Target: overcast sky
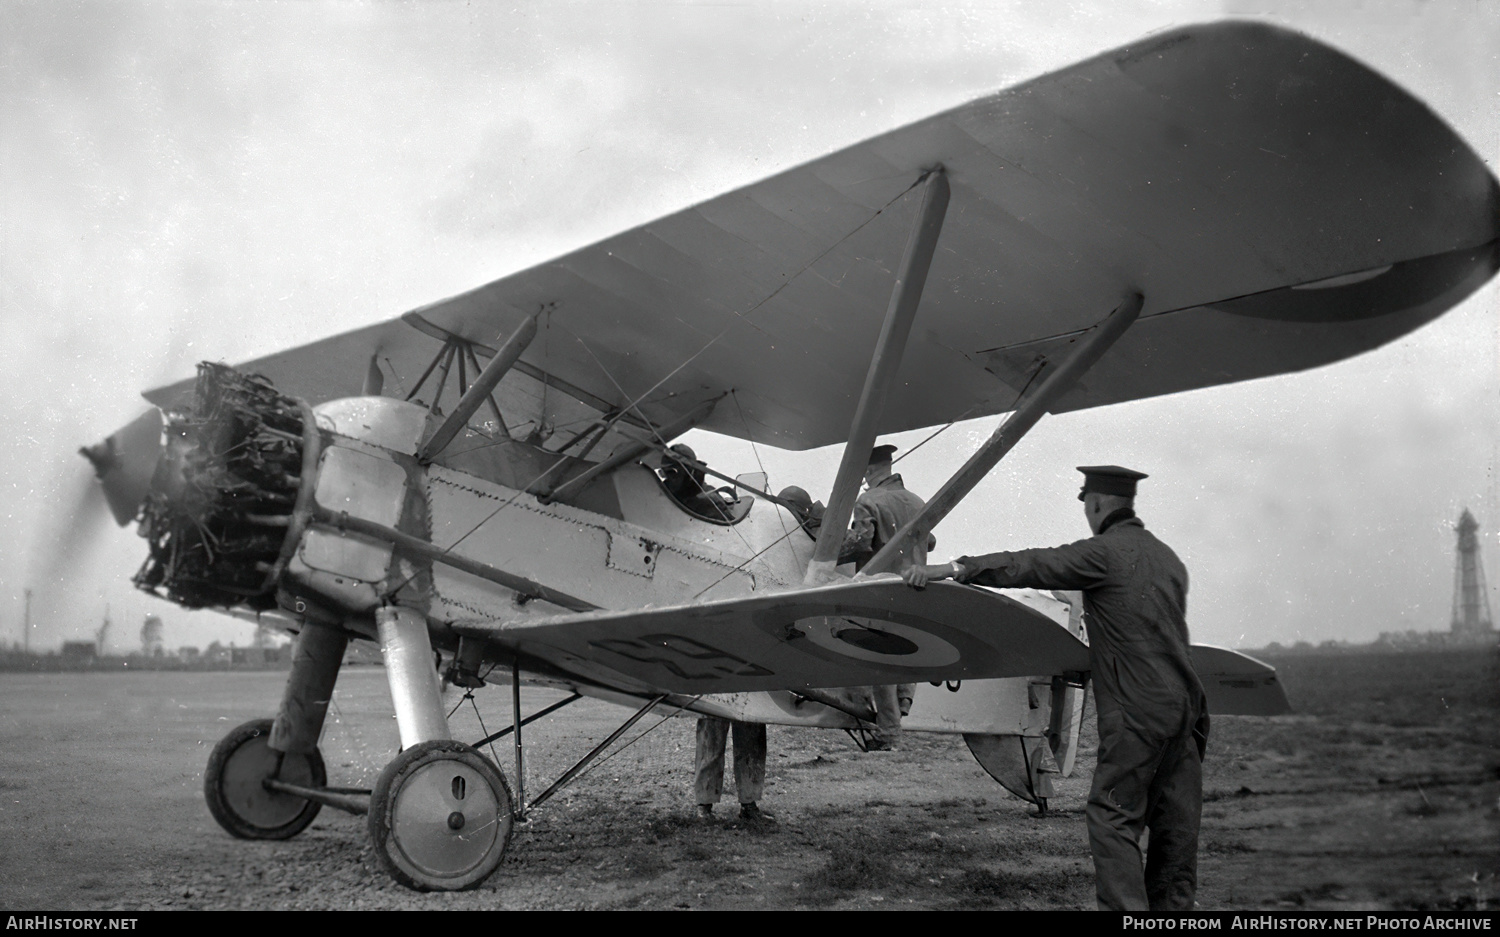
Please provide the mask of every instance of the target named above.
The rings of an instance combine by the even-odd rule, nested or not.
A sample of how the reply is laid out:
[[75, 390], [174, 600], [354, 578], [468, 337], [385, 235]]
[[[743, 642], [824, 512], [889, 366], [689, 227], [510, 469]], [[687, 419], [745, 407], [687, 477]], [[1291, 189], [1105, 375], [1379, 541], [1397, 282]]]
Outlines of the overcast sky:
[[[237, 361], [391, 317], [856, 141], [1162, 29], [1237, 14], [1294, 27], [1356, 56], [1424, 99], [1492, 165], [1500, 146], [1500, 5], [1483, 0], [1218, 4], [1201, 2], [777, 3], [84, 3], [0, 1], [0, 371], [10, 379], [0, 414], [12, 442], [0, 453], [0, 641], [20, 640], [24, 588], [33, 588], [33, 647], [91, 635], [109, 604], [113, 652], [135, 648], [146, 612], [165, 618], [167, 645], [249, 640], [250, 628], [215, 615], [186, 612], [133, 591], [128, 581], [146, 553], [134, 531], [113, 528], [88, 501], [89, 467], [74, 454], [143, 411], [139, 391], [190, 375], [198, 359]], [[1453, 522], [1465, 505], [1479, 517], [1487, 570], [1495, 582], [1500, 516], [1497, 349], [1500, 297], [1493, 283], [1434, 323], [1381, 350], [1319, 371], [1045, 419], [939, 531], [938, 556], [1061, 543], [1086, 535], [1073, 465], [1114, 461], [1151, 473], [1138, 503], [1143, 518], [1184, 557], [1192, 576], [1189, 615], [1195, 641], [1236, 646], [1335, 638], [1367, 640], [1386, 630], [1448, 628], [1453, 584]], [[796, 483], [827, 497], [839, 452], [786, 453], [696, 434], [689, 441], [731, 474], [767, 467], [774, 487]], [[898, 466], [910, 488], [929, 496], [995, 426], [989, 419], [954, 426]], [[926, 433], [892, 439], [906, 449]]]

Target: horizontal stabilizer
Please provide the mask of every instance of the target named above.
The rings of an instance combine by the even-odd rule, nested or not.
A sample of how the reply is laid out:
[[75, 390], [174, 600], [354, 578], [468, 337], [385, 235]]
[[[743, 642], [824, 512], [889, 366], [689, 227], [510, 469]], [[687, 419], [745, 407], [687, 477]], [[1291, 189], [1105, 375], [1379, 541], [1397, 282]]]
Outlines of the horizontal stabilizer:
[[732, 599], [653, 609], [593, 612], [483, 628], [465, 626], [462, 632], [494, 639], [572, 672], [597, 672], [601, 667], [653, 687], [684, 694], [870, 685], [1055, 674], [1088, 670], [1088, 648], [1047, 616], [1012, 599], [987, 590], [943, 582], [920, 591], [909, 588], [898, 577], [888, 576], [790, 591], [759, 593]]
[[1291, 713], [1292, 709], [1274, 668], [1239, 652], [1213, 646], [1191, 645], [1193, 663], [1206, 692], [1210, 713], [1214, 715], [1246, 715], [1269, 716]]

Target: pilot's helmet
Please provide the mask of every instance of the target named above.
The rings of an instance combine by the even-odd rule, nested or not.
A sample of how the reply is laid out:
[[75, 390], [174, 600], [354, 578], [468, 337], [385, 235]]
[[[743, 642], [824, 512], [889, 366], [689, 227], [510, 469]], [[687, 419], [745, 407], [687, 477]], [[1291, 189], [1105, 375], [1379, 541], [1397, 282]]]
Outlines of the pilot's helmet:
[[669, 447], [666, 453], [660, 454], [659, 468], [666, 473], [683, 472], [687, 468], [667, 453], [675, 454], [683, 458], [696, 461], [696, 454], [688, 445], [679, 443]]
[[798, 515], [804, 517], [808, 516], [812, 509], [812, 499], [808, 492], [797, 486], [789, 486], [779, 491], [778, 498], [783, 501], [793, 504]]

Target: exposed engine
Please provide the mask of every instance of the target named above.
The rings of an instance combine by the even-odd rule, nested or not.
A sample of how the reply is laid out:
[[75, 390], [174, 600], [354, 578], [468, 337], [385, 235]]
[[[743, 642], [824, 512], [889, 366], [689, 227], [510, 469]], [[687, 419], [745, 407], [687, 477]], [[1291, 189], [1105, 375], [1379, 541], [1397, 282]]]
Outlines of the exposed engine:
[[296, 400], [276, 391], [264, 377], [242, 374], [229, 366], [201, 363], [190, 409], [167, 413], [165, 448], [139, 512], [139, 532], [149, 542], [150, 555], [133, 580], [138, 587], [188, 608], [241, 605], [264, 610], [275, 606], [274, 581], [297, 502], [305, 442], [311, 412]]

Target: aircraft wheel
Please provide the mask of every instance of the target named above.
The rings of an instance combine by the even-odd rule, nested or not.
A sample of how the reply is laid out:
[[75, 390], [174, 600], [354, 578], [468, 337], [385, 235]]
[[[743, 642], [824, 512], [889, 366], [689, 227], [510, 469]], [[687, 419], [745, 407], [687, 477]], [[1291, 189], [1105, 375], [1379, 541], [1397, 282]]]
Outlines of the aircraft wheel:
[[382, 866], [397, 882], [419, 890], [461, 890], [475, 887], [491, 875], [499, 865], [510, 838], [514, 822], [512, 796], [502, 773], [475, 749], [457, 741], [443, 740], [420, 743], [400, 753], [381, 773], [371, 796], [368, 824], [375, 855]]
[[268, 742], [273, 723], [272, 719], [259, 719], [244, 724], [231, 731], [213, 749], [205, 772], [204, 790], [208, 808], [218, 823], [233, 836], [244, 839], [265, 840], [287, 840], [304, 830], [318, 814], [322, 805], [296, 796], [266, 790], [261, 782], [274, 776], [289, 783], [322, 788], [326, 783], [325, 766], [318, 750], [306, 754], [280, 753], [270, 748]]

